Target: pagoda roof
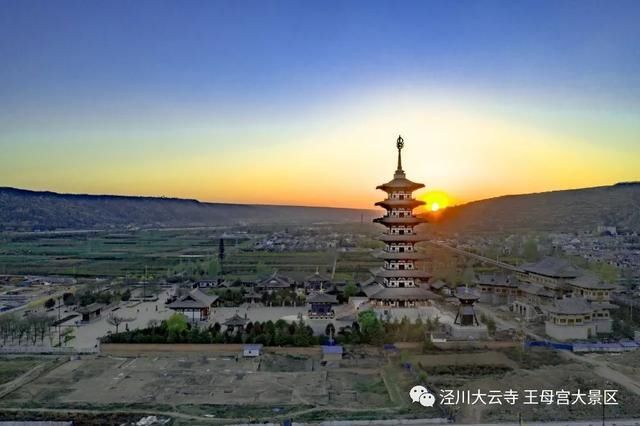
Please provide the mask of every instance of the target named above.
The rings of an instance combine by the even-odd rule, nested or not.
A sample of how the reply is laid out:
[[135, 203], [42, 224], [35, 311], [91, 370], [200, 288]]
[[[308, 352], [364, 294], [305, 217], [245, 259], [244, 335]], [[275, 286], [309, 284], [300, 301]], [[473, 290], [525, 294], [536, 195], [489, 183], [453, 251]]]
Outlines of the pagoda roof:
[[462, 286], [458, 287], [455, 293], [455, 297], [459, 299], [460, 300], [471, 301], [478, 300], [480, 297], [478, 293], [474, 290], [470, 288]]
[[337, 304], [337, 299], [335, 296], [322, 292], [317, 292], [312, 294], [308, 295], [306, 299], [307, 303], [320, 303]]
[[424, 254], [417, 252], [389, 252], [383, 250], [373, 253], [374, 257], [379, 259], [400, 260], [418, 260], [425, 259], [426, 256]]
[[213, 295], [209, 295], [204, 293], [198, 289], [195, 289], [166, 306], [171, 309], [201, 309], [211, 307], [218, 298], [218, 296]]
[[223, 325], [230, 326], [243, 326], [247, 324], [249, 320], [240, 316], [237, 313], [228, 319], [224, 321]]
[[418, 234], [405, 234], [403, 235], [383, 233], [378, 236], [377, 239], [384, 242], [419, 242], [428, 240], [428, 235], [424, 233]]
[[400, 191], [409, 191], [411, 192], [424, 187], [425, 185], [421, 183], [417, 183], [411, 181], [405, 177], [404, 172], [400, 173], [399, 174], [397, 170], [396, 173], [391, 181], [378, 186], [376, 188], [387, 192]]
[[256, 284], [257, 287], [272, 288], [287, 288], [292, 286], [293, 282], [290, 278], [279, 274], [278, 274], [276, 270], [273, 274], [266, 278], [257, 281]]
[[414, 208], [426, 204], [424, 201], [418, 200], [413, 198], [400, 200], [401, 199], [393, 199], [387, 198], [387, 199], [375, 203], [376, 206], [380, 206], [384, 208], [393, 208], [401, 207]]
[[320, 273], [318, 269], [314, 273], [310, 275], [305, 278], [305, 281], [310, 282], [325, 282], [330, 281], [330, 278], [326, 275], [322, 273]]
[[436, 299], [437, 295], [430, 291], [419, 287], [411, 287], [397, 288], [383, 287], [382, 289], [369, 297], [374, 300], [425, 300]]
[[373, 219], [373, 222], [384, 224], [419, 224], [428, 222], [426, 219], [413, 216], [397, 217], [385, 216]]
[[376, 268], [371, 270], [371, 272], [374, 276], [384, 278], [430, 278], [432, 275], [428, 272], [419, 270], [393, 270], [381, 268]]

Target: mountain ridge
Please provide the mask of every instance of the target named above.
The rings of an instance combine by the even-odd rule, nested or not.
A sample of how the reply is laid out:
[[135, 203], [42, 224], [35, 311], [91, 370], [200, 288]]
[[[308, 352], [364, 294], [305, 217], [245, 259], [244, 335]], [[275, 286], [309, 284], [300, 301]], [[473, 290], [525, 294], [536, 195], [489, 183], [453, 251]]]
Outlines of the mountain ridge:
[[0, 231], [21, 231], [129, 227], [210, 226], [214, 225], [256, 223], [281, 223], [304, 224], [319, 222], [334, 222], [357, 221], [364, 217], [368, 220], [376, 214], [373, 210], [325, 207], [227, 203], [209, 203], [191, 199], [144, 196], [76, 194], [64, 194], [51, 191], [35, 191], [10, 187], [0, 187]]
[[611, 185], [575, 189], [557, 190], [526, 194], [511, 194], [471, 202], [447, 208], [440, 214], [426, 214], [436, 229], [446, 232], [503, 232], [526, 231], [581, 231], [594, 230], [599, 225], [612, 225], [640, 232], [640, 181], [618, 182]]
[[[206, 202], [186, 198], [100, 194], [73, 194], [31, 190], [9, 187], [0, 187], [0, 231], [64, 230], [69, 229], [137, 227], [208, 226], [214, 225], [287, 223], [306, 224], [321, 222], [344, 222], [369, 221], [380, 214], [377, 210], [325, 207]], [[640, 182], [634, 181], [596, 187], [550, 191], [527, 194], [509, 194], [452, 206], [439, 213], [426, 213], [434, 229], [447, 232], [581, 231], [594, 229], [599, 225], [614, 225], [640, 232]]]

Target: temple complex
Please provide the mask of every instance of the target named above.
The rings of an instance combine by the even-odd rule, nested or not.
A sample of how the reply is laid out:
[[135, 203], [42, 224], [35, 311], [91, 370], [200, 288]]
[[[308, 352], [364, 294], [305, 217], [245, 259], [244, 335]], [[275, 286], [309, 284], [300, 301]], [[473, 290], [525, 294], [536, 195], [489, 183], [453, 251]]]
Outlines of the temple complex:
[[406, 178], [402, 165], [401, 152], [404, 146], [403, 137], [398, 137], [396, 146], [398, 151], [397, 168], [392, 180], [376, 188], [386, 192], [386, 198], [375, 205], [386, 209], [386, 214], [373, 221], [385, 226], [386, 230], [379, 238], [385, 245], [383, 250], [374, 255], [383, 261], [383, 266], [372, 271], [373, 278], [362, 285], [362, 289], [375, 306], [392, 307], [412, 307], [427, 304], [435, 295], [422, 286], [431, 277], [428, 272], [418, 269], [416, 261], [422, 257], [416, 250], [415, 245], [426, 238], [416, 233], [416, 226], [427, 221], [417, 217], [413, 213], [413, 209], [425, 203], [412, 197], [412, 192], [425, 186], [420, 183], [415, 183]]

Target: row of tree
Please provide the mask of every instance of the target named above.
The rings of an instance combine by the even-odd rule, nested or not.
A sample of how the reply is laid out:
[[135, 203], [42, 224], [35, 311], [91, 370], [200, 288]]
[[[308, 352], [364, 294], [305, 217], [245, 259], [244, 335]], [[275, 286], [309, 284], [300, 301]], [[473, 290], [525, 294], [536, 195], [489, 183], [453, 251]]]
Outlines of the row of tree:
[[6, 315], [0, 316], [0, 340], [3, 345], [25, 345], [30, 344], [35, 345], [38, 343], [43, 344], [46, 337], [50, 335], [50, 328], [53, 322], [51, 318], [45, 315], [39, 314], [34, 314], [26, 317], [22, 317], [15, 315]]
[[250, 322], [244, 327], [224, 327], [219, 323], [206, 327], [192, 326], [182, 314], [174, 314], [169, 319], [158, 324], [152, 323], [146, 329], [139, 329], [108, 335], [102, 339], [102, 343], [260, 343], [266, 346], [307, 346], [321, 344], [328, 340], [324, 337], [313, 336], [313, 330], [300, 321], [290, 323], [282, 320], [261, 322]]
[[[281, 289], [271, 292], [262, 292], [259, 302], [267, 306], [303, 306], [306, 302], [305, 296], [292, 289]], [[227, 289], [214, 291], [224, 306], [238, 306], [246, 301], [243, 297], [249, 292], [244, 289], [231, 289]], [[359, 291], [358, 287], [353, 283], [348, 283], [343, 290], [336, 295], [338, 303], [346, 303], [350, 297], [355, 296]]]
[[328, 343], [330, 339], [341, 344], [372, 344], [377, 345], [402, 341], [424, 341], [426, 333], [438, 330], [441, 325], [438, 318], [423, 320], [418, 318], [414, 323], [405, 318], [400, 321], [384, 321], [377, 317], [372, 310], [359, 313], [357, 321], [350, 325], [337, 330], [332, 323], [328, 324], [323, 335], [315, 337], [312, 328], [301, 321], [289, 322], [283, 320], [260, 322], [249, 322], [243, 327], [225, 327], [218, 323], [205, 327], [192, 326], [182, 314], [174, 314], [167, 320], [160, 323], [152, 322], [146, 329], [139, 329], [112, 334], [103, 338], [103, 343], [258, 343], [268, 346], [308, 346]]
[[378, 318], [373, 311], [368, 310], [359, 313], [358, 318], [351, 326], [342, 327], [335, 335], [336, 342], [343, 344], [368, 344], [379, 345], [387, 343], [402, 342], [423, 342], [429, 333], [440, 330], [442, 325], [438, 317], [433, 319], [427, 318], [425, 321], [418, 317], [414, 323], [405, 317], [401, 320], [395, 319], [391, 321]]
[[[86, 306], [93, 303], [110, 304], [117, 301], [129, 301], [132, 295], [130, 288], [121, 292], [113, 291], [95, 291], [90, 289], [86, 289], [75, 294], [70, 292], [64, 293], [62, 297], [63, 303], [66, 306], [75, 306], [73, 305]], [[50, 309], [56, 306], [56, 302], [53, 298], [49, 298], [44, 304], [45, 308]]]

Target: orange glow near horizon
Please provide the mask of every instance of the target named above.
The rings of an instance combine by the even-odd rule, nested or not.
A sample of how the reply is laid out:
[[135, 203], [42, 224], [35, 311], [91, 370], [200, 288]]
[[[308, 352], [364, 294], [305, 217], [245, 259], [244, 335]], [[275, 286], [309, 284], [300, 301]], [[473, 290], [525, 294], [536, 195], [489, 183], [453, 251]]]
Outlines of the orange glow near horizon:
[[444, 191], [438, 190], [432, 190], [418, 196], [418, 199], [424, 201], [426, 204], [419, 210], [423, 212], [426, 211], [435, 212], [440, 211], [448, 207], [451, 203], [451, 198]]
[[397, 157], [395, 141], [399, 132], [404, 136], [403, 167], [411, 181], [424, 183], [428, 189], [415, 195], [426, 203], [419, 211], [441, 211], [452, 205], [497, 196], [599, 186], [640, 179], [637, 164], [640, 148], [636, 141], [640, 123], [625, 116], [608, 115], [598, 120], [589, 115], [560, 115], [552, 120], [540, 113], [536, 116], [525, 109], [499, 109], [493, 99], [482, 101], [451, 91], [445, 96], [425, 89], [420, 97], [417, 93], [399, 100], [396, 89], [351, 99], [347, 97], [281, 117], [239, 120], [235, 127], [222, 119], [215, 121], [211, 111], [191, 111], [177, 122], [160, 114], [156, 118], [166, 124], [156, 129], [135, 128], [116, 133], [101, 128], [57, 133], [37, 128], [11, 140], [0, 159], [0, 186], [74, 193], [160, 196], [198, 199], [207, 202], [300, 205], [372, 209], [383, 195], [375, 186], [392, 179]]

